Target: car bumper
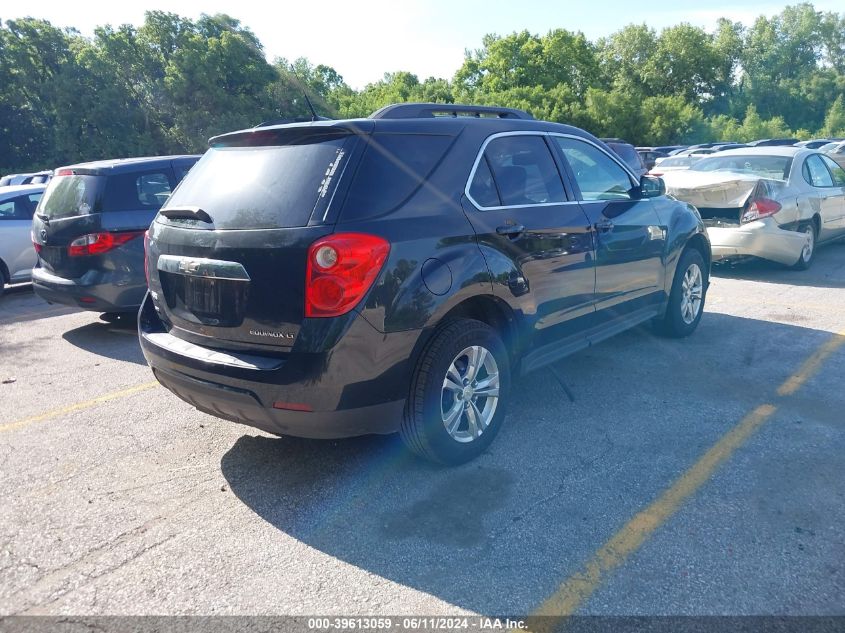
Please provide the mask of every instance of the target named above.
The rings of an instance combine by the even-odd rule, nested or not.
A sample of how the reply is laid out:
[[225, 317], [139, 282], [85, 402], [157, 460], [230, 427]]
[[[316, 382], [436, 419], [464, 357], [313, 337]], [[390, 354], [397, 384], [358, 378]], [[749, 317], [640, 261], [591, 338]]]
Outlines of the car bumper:
[[140, 282], [128, 282], [123, 274], [118, 281], [108, 272], [90, 271], [78, 279], [63, 278], [37, 266], [32, 272], [33, 291], [49, 303], [62, 304], [99, 312], [134, 312], [138, 310], [146, 290], [145, 282], [141, 276]]
[[[211, 348], [189, 342], [167, 333], [150, 300], [146, 299], [139, 314], [139, 334], [142, 350], [157, 380], [176, 395], [199, 410], [214, 416], [251, 426], [273, 434], [323, 439], [394, 433], [399, 427], [410, 380], [410, 357], [419, 331], [381, 334], [361, 317], [354, 319], [348, 331], [332, 350], [314, 353], [292, 351], [274, 356], [260, 356]], [[273, 405], [306, 408], [310, 410], [278, 409]]]
[[755, 221], [739, 227], [708, 227], [707, 232], [711, 243], [713, 260], [716, 261], [734, 257], [750, 256], [757, 257], [791, 266], [797, 262], [806, 242], [806, 236], [796, 231], [784, 230], [771, 218], [766, 219]]

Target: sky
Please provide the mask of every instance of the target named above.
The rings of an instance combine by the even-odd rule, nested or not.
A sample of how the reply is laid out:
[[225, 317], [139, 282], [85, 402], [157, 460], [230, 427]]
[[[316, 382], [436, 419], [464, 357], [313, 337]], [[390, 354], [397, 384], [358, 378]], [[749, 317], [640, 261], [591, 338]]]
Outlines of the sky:
[[[635, 2], [628, 0], [572, 1], [560, 0], [525, 0], [501, 2], [494, 0], [313, 0], [309, 2], [205, 0], [162, 1], [158, 0], [69, 2], [65, 0], [40, 0], [36, 2], [5, 2], [0, 11], [0, 19], [6, 20], [29, 16], [46, 19], [60, 27], [73, 27], [90, 36], [97, 25], [142, 24], [146, 10], [164, 10], [194, 19], [203, 13], [227, 13], [252, 30], [262, 42], [268, 59], [307, 57], [312, 63], [330, 65], [355, 89], [382, 78], [385, 72], [410, 71], [422, 80], [430, 76], [451, 78], [463, 62], [464, 50], [479, 48], [485, 33], [505, 34], [525, 29], [539, 34], [558, 27], [582, 32], [591, 40], [606, 36], [630, 23], [645, 23], [657, 30], [685, 21], [712, 30], [721, 16], [750, 25], [758, 15], [777, 15], [789, 3], [766, 0]], [[823, 11], [843, 11], [843, 0], [815, 0], [815, 9]]]

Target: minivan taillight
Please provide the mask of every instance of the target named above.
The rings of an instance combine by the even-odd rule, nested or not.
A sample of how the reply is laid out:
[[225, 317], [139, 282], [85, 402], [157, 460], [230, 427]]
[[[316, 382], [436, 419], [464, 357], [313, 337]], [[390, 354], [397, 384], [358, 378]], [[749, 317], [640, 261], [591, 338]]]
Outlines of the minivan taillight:
[[773, 215], [782, 209], [781, 204], [774, 200], [763, 197], [759, 197], [749, 201], [740, 221], [745, 223]]
[[390, 243], [378, 236], [354, 233], [338, 233], [319, 239], [311, 245], [308, 252], [305, 295], [305, 317], [334, 317], [347, 313], [357, 304], [370, 288], [384, 265], [390, 250]]
[[97, 255], [105, 253], [110, 251], [117, 247], [122, 245], [139, 236], [143, 235], [144, 231], [131, 231], [129, 232], [105, 232], [88, 234], [80, 237], [72, 241], [68, 247], [68, 255], [72, 257], [82, 256]]
[[149, 244], [150, 240], [149, 236], [149, 232], [148, 230], [144, 232], [144, 270], [147, 287], [149, 288], [150, 282], [150, 276], [148, 268], [148, 262]]

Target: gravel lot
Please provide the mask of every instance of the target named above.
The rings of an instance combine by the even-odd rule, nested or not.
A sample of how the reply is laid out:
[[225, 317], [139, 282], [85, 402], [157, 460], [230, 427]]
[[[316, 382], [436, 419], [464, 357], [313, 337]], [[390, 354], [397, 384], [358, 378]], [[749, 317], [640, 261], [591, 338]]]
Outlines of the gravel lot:
[[[661, 520], [580, 595], [574, 610], [594, 614], [845, 614], [845, 345], [836, 348], [836, 334], [845, 334], [845, 243], [822, 249], [812, 270], [798, 273], [759, 263], [716, 270], [701, 328], [689, 340], [667, 341], [639, 328], [578, 354], [555, 366], [575, 397], [572, 403], [549, 369], [517, 382], [509, 419], [489, 453], [461, 468], [439, 469], [407, 456], [396, 437], [325, 441], [277, 438], [199, 413], [154, 383], [137, 344], [135, 327], [100, 323], [98, 315], [46, 305], [26, 285], [11, 289], [0, 301], [0, 388], [0, 614], [528, 614], [556, 592], [641, 511], [682, 478], [705, 453], [761, 404], [775, 407], [765, 421]], [[794, 393], [777, 394], [785, 380], [803, 370]], [[801, 366], [822, 348], [828, 351], [815, 365]]]

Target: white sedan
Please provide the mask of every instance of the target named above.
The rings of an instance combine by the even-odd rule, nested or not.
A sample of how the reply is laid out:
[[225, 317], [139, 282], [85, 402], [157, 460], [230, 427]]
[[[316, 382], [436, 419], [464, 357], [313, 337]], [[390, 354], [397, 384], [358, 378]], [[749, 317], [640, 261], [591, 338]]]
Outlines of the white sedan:
[[10, 186], [0, 188], [0, 295], [2, 295], [5, 284], [28, 281], [37, 259], [31, 237], [32, 218], [36, 207], [46, 187], [44, 184], [34, 185]]
[[729, 150], [702, 159], [686, 171], [668, 172], [663, 177], [668, 193], [697, 207], [708, 229], [714, 260], [751, 256], [758, 257], [801, 269], [809, 268], [818, 244], [845, 237], [845, 170], [823, 153], [798, 147], [761, 147]]

